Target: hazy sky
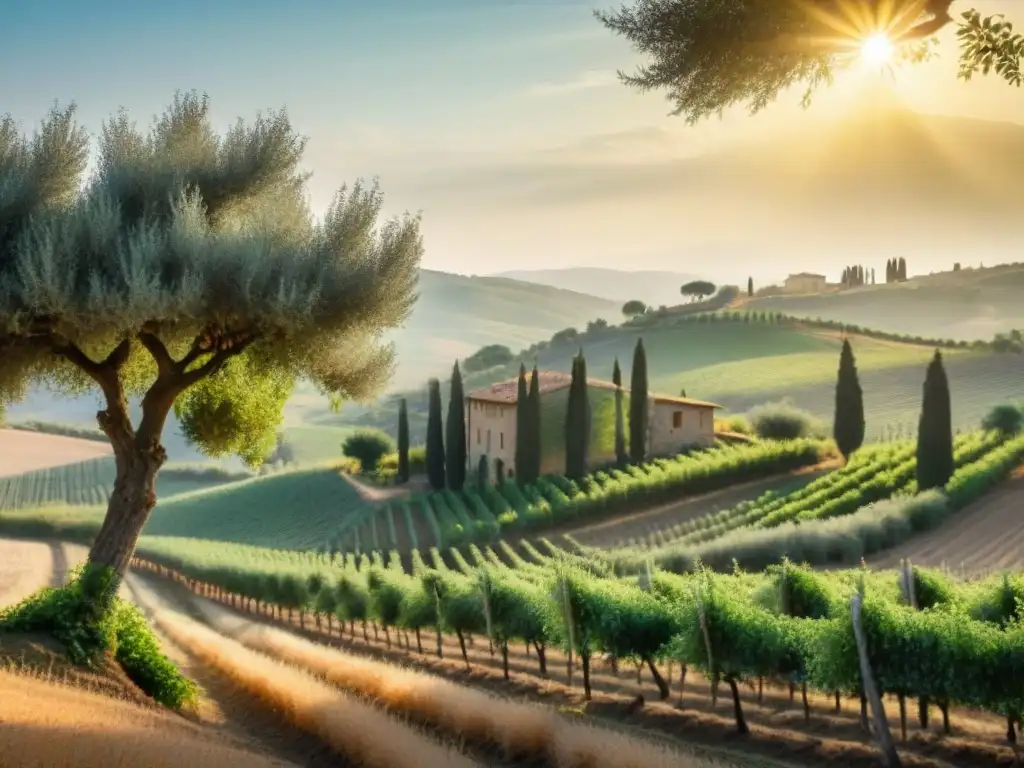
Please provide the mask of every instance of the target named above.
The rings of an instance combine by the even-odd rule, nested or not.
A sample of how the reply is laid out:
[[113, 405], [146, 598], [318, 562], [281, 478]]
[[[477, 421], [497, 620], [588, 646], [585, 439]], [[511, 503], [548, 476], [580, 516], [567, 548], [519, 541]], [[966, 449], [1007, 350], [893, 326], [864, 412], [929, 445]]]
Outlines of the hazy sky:
[[[678, 200], [636, 193], [647, 173], [668, 159], [703, 152], [783, 128], [792, 120], [833, 114], [851, 99], [866, 76], [857, 72], [817, 102], [811, 116], [799, 114], [798, 92], [756, 118], [741, 111], [691, 129], [667, 114], [669, 106], [660, 94], [637, 95], [616, 81], [616, 68], [632, 69], [637, 60], [626, 43], [605, 30], [591, 15], [592, 8], [617, 5], [567, 0], [295, 0], [177, 0], [171, 4], [118, 0], [7, 0], [0, 29], [0, 112], [10, 112], [30, 129], [53, 101], [78, 101], [81, 118], [95, 131], [102, 119], [123, 105], [143, 124], [163, 108], [177, 88], [209, 92], [219, 124], [265, 109], [286, 106], [298, 129], [310, 137], [306, 162], [315, 173], [311, 185], [313, 207], [321, 210], [338, 186], [359, 176], [379, 176], [390, 210], [423, 209], [427, 250], [424, 267], [467, 273], [576, 265], [693, 270], [701, 247], [731, 243], [736, 233], [701, 221], [680, 223]], [[947, 35], [939, 60], [898, 75], [894, 88], [917, 110], [1024, 122], [1024, 91], [990, 78], [966, 84], [955, 81], [955, 48]], [[558, 183], [566, 165], [600, 170], [601, 188], [586, 190]], [[973, 4], [982, 12], [1004, 12], [1024, 26], [1024, 1], [990, 0]], [[496, 188], [517, 168], [526, 180], [513, 193]]]

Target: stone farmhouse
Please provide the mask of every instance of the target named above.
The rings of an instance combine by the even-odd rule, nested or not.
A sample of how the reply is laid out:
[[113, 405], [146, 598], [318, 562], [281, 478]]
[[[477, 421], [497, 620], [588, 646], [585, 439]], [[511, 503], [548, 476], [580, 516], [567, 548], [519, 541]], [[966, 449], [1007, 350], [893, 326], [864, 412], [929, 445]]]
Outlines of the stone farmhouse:
[[[470, 471], [477, 467], [481, 456], [487, 456], [493, 468], [499, 459], [510, 477], [515, 475], [516, 421], [518, 378], [513, 378], [470, 393], [466, 394], [467, 453]], [[688, 398], [649, 393], [648, 455], [670, 455], [688, 446], [709, 446], [715, 441], [714, 412], [721, 405]], [[543, 371], [538, 374], [543, 421], [558, 418], [557, 425], [542, 424], [542, 433], [562, 433], [564, 413], [547, 408], [558, 394], [566, 395], [571, 382], [571, 375], [559, 372]], [[564, 451], [559, 440], [558, 451], [548, 444], [543, 445], [541, 472], [556, 473], [564, 470]], [[593, 406], [596, 395], [604, 396], [606, 409], [614, 407], [615, 384], [608, 381], [588, 379], [588, 388]], [[613, 433], [611, 439], [592, 447], [588, 459], [592, 466], [615, 460]], [[628, 424], [628, 387], [623, 387], [624, 420]]]
[[784, 283], [784, 289], [786, 293], [797, 294], [806, 294], [819, 293], [825, 291], [827, 287], [827, 278], [823, 275], [808, 273], [796, 273], [788, 276]]

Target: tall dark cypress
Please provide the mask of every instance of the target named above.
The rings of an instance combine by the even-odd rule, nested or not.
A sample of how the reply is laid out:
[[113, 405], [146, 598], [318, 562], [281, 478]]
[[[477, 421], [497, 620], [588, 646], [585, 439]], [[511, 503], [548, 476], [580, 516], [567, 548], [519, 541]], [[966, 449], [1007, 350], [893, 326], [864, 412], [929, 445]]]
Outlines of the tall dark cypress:
[[844, 340], [841, 353], [836, 386], [833, 436], [841, 453], [848, 459], [863, 444], [865, 429], [865, 422], [862, 390], [860, 385], [854, 356], [849, 340]]
[[748, 277], [747, 292], [748, 297], [753, 297], [754, 291], [752, 277]]
[[529, 396], [527, 386], [525, 365], [521, 364], [519, 372], [516, 405], [516, 430], [514, 467], [515, 477], [521, 482], [527, 482], [530, 474], [532, 441], [530, 434], [531, 425]]
[[529, 402], [530, 406], [529, 413], [530, 422], [529, 431], [530, 444], [529, 457], [529, 471], [527, 482], [533, 482], [537, 480], [541, 473], [543, 454], [541, 430], [542, 423], [541, 408], [541, 397], [538, 368], [535, 364], [532, 370], [529, 393]]
[[642, 462], [646, 455], [646, 450], [648, 423], [648, 380], [646, 355], [643, 345], [642, 339], [638, 339], [634, 352], [631, 374], [630, 400], [629, 409], [630, 417], [629, 432], [630, 436], [629, 447], [629, 456], [632, 463], [637, 464]]
[[900, 283], [907, 280], [907, 267], [906, 262], [904, 257], [900, 257], [898, 264], [898, 272], [897, 279]]
[[917, 484], [920, 491], [944, 487], [952, 475], [954, 468], [950, 391], [940, 352], [937, 350], [928, 367], [923, 388], [922, 409], [919, 422], [917, 450]]
[[613, 382], [616, 386], [615, 397], [615, 451], [617, 464], [626, 464], [627, 458], [624, 425], [622, 378], [619, 363], [616, 356], [614, 363], [613, 372]]
[[407, 406], [406, 398], [402, 398], [400, 402], [398, 424], [398, 480], [403, 483], [408, 482], [410, 474], [409, 467], [409, 430]]
[[430, 379], [428, 386], [428, 418], [426, 444], [426, 455], [425, 459], [429, 484], [433, 490], [440, 490], [445, 487], [446, 477], [446, 462], [444, 440], [444, 429], [442, 421], [442, 409], [440, 389], [440, 382], [436, 379]]
[[581, 457], [580, 476], [585, 475], [589, 470], [591, 426], [591, 404], [587, 380], [587, 370], [585, 357], [581, 348], [578, 357], [579, 374], [580, 382], [579, 386], [580, 394], [578, 404], [579, 411], [578, 420], [582, 427], [578, 437], [579, 445], [578, 449]]
[[445, 445], [447, 485], [450, 489], [459, 490], [464, 486], [467, 472], [467, 446], [464, 393], [461, 373], [457, 361], [454, 366], [451, 382], [450, 401], [447, 415]]
[[585, 377], [585, 364], [581, 353], [573, 359], [571, 380], [565, 420], [565, 444], [566, 476], [572, 479], [580, 479], [585, 475], [586, 459], [586, 446], [588, 434], [587, 425], [587, 395]]

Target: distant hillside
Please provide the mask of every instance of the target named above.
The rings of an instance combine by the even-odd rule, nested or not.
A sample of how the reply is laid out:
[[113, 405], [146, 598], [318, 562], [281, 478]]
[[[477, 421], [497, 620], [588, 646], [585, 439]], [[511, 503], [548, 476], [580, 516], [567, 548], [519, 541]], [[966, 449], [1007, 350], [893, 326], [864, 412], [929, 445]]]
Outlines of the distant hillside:
[[396, 389], [425, 384], [427, 377], [447, 374], [456, 359], [468, 356], [484, 345], [498, 343], [506, 345], [515, 350], [547, 337], [561, 329], [581, 326], [597, 317], [619, 318], [620, 303], [581, 292], [500, 277], [468, 277], [423, 269], [420, 276], [420, 295], [412, 314], [402, 331], [394, 335], [398, 357], [398, 368], [392, 386]]
[[[705, 278], [687, 273], [667, 271], [633, 271], [585, 267], [575, 267], [564, 269], [510, 271], [500, 273], [496, 276], [561, 288], [613, 300], [620, 303], [633, 299], [638, 299], [652, 306], [677, 304], [681, 301], [679, 287], [689, 281]], [[716, 279], [716, 275], [707, 275], [707, 279]]]
[[986, 267], [982, 270], [965, 264], [962, 270], [912, 278], [904, 283], [871, 286], [812, 296], [782, 296], [754, 299], [745, 303], [744, 307], [753, 310], [773, 310], [800, 317], [815, 317], [871, 327], [892, 332], [943, 338], [990, 340], [995, 334], [1024, 328], [1024, 263]]
[[[484, 345], [499, 343], [518, 350], [568, 327], [583, 328], [587, 322], [599, 317], [619, 319], [621, 303], [576, 292], [498, 277], [471, 277], [427, 270], [420, 274], [419, 299], [405, 327], [393, 335], [399, 362], [391, 388], [425, 387], [428, 377], [448, 375], [455, 360], [465, 357]], [[37, 421], [96, 427], [97, 398], [93, 395], [77, 398], [59, 398], [42, 388], [33, 388], [24, 400], [7, 408], [7, 419], [11, 422]], [[334, 422], [326, 399], [310, 387], [300, 386], [286, 408], [286, 426], [297, 427], [322, 421]], [[298, 441], [309, 439], [311, 446], [296, 446], [302, 458], [321, 459], [339, 455], [342, 435], [336, 430], [292, 433]], [[193, 463], [210, 461], [189, 446], [180, 433], [180, 427], [171, 413], [164, 433], [164, 444], [172, 461]], [[242, 468], [237, 460], [215, 462], [233, 469]], [[359, 406], [345, 406], [358, 414]], [[133, 406], [134, 417], [138, 418], [138, 408]]]
[[[610, 378], [614, 359], [621, 361], [623, 380], [628, 383], [633, 350], [638, 338], [645, 340], [651, 390], [674, 395], [685, 389], [686, 395], [719, 403], [731, 412], [742, 412], [759, 404], [788, 398], [822, 418], [831, 420], [834, 404], [834, 387], [841, 340], [837, 332], [753, 322], [704, 322], [670, 316], [646, 328], [615, 327], [544, 346], [536, 353], [540, 368], [569, 372], [572, 357], [582, 345], [587, 359], [588, 373], [595, 378]], [[857, 336], [853, 343], [865, 396], [868, 437], [878, 437], [898, 428], [906, 433], [915, 428], [919, 412], [924, 370], [934, 351], [933, 347]], [[952, 348], [943, 352], [952, 392], [954, 426], [973, 428], [993, 405], [1021, 398], [1020, 382], [1024, 374], [1024, 355]], [[394, 432], [397, 420], [395, 400], [388, 400], [363, 413], [341, 416], [352, 425], [370, 425]], [[426, 413], [425, 392], [421, 390], [407, 392], [414, 442], [424, 439]], [[503, 369], [494, 369], [466, 379], [468, 391], [514, 376], [518, 361]]]

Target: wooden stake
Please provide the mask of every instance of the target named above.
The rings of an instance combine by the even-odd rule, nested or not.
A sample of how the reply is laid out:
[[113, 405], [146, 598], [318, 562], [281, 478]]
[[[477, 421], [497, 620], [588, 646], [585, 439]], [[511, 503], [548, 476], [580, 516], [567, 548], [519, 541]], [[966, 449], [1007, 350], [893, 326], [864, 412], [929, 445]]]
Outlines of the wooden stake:
[[870, 665], [866, 638], [861, 621], [862, 598], [861, 594], [856, 594], [851, 601], [851, 616], [858, 653], [863, 687], [872, 712], [876, 733], [882, 753], [883, 762], [889, 768], [900, 768], [901, 761], [893, 743], [885, 711], [877, 689]]

